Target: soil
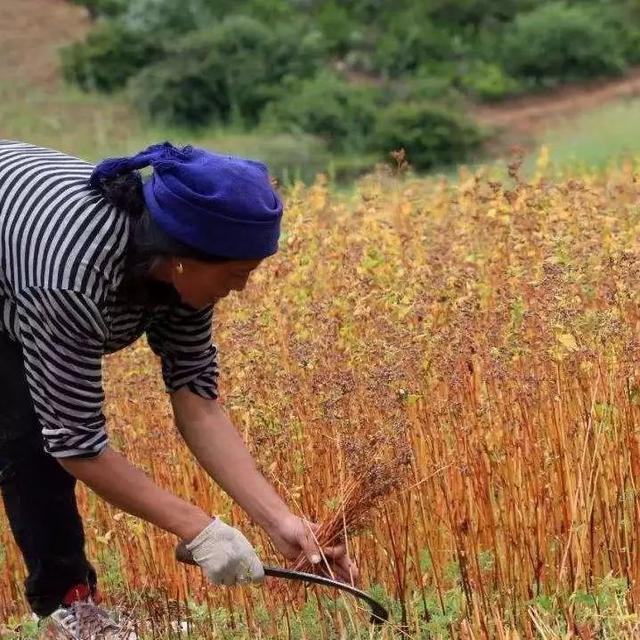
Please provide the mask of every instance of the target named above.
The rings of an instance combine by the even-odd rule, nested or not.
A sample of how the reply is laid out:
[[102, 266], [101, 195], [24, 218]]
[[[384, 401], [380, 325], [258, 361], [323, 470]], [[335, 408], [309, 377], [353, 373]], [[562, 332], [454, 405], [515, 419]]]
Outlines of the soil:
[[58, 48], [83, 37], [92, 26], [87, 11], [83, 8], [62, 0], [0, 0], [0, 79], [2, 83], [18, 82], [43, 89], [53, 88], [60, 83], [59, 59]]
[[498, 127], [504, 127], [525, 134], [547, 127], [554, 120], [565, 117], [573, 117], [577, 113], [626, 97], [640, 97], [640, 69], [636, 68], [621, 78], [601, 80], [573, 85], [568, 85], [552, 91], [511, 99], [499, 104], [476, 107], [472, 110], [472, 115], [481, 122]]
[[612, 102], [640, 96], [640, 68], [634, 68], [622, 77], [564, 86], [557, 89], [511, 99], [498, 104], [474, 106], [470, 110], [470, 115], [477, 121], [496, 129], [499, 133], [488, 145], [486, 150], [489, 155], [499, 156], [505, 154], [514, 144], [530, 151], [534, 147], [538, 135], [544, 130], [552, 126], [561, 126], [563, 122], [581, 113]]

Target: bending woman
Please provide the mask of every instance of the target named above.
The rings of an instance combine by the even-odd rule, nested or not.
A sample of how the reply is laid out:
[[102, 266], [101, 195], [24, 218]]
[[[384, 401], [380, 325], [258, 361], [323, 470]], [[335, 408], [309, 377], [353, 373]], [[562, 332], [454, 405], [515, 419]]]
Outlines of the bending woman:
[[[192, 147], [177, 148], [168, 143], [154, 145], [132, 157], [104, 160], [98, 167], [54, 150], [14, 141], [0, 141], [0, 446], [0, 487], [11, 530], [27, 565], [26, 597], [33, 611], [70, 638], [77, 629], [80, 603], [116, 633], [118, 628], [99, 606], [96, 573], [84, 555], [84, 533], [73, 490], [78, 479], [106, 501], [189, 542], [193, 557], [212, 582], [226, 585], [263, 579], [262, 563], [242, 533], [160, 487], [110, 446], [104, 426], [101, 356], [125, 348], [145, 333], [152, 350], [161, 358], [162, 373], [179, 432], [203, 468], [269, 535], [277, 549], [290, 559], [303, 551], [312, 562], [320, 560], [309, 523], [294, 514], [257, 469], [251, 455], [217, 399], [217, 349], [212, 340], [213, 306], [233, 290], [243, 290], [251, 273], [277, 249], [283, 203], [270, 184], [265, 164]], [[323, 550], [341, 578], [356, 573], [342, 546]], [[144, 184], [138, 170], [149, 166], [154, 170]]]

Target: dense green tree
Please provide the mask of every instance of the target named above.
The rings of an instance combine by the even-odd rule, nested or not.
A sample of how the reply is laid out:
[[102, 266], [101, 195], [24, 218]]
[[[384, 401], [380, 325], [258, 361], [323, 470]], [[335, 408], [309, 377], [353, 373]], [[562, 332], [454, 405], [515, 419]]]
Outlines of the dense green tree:
[[395, 76], [408, 72], [412, 72], [426, 62], [436, 60], [444, 60], [455, 57], [458, 52], [458, 48], [455, 35], [447, 30], [438, 28], [431, 20], [426, 9], [422, 7], [412, 7], [407, 10], [397, 14], [386, 30], [379, 37], [377, 41], [375, 61], [378, 69], [391, 76]]
[[89, 33], [84, 42], [72, 44], [62, 50], [62, 67], [65, 78], [86, 90], [110, 92], [123, 86], [130, 76], [138, 72], [140, 68], [160, 58], [163, 51], [163, 43], [154, 37], [145, 37], [134, 33], [125, 26], [121, 20], [114, 20], [101, 25]]
[[154, 34], [159, 38], [185, 33], [200, 29], [203, 25], [210, 24], [217, 16], [214, 3], [210, 0], [181, 0], [177, 2], [173, 0], [134, 0], [129, 3], [126, 11], [123, 16], [123, 22], [129, 30], [137, 33]]
[[523, 78], [537, 85], [549, 85], [583, 78], [620, 73], [626, 66], [622, 39], [611, 22], [606, 19], [600, 7], [589, 3], [572, 5], [562, 0], [543, 4], [532, 11], [517, 15], [511, 28], [505, 33], [502, 63], [513, 76]]
[[383, 154], [402, 148], [406, 151], [408, 160], [416, 169], [425, 170], [441, 164], [451, 164], [465, 159], [470, 152], [479, 147], [485, 137], [483, 131], [461, 113], [434, 103], [424, 102], [395, 103], [378, 113], [377, 120], [370, 143], [372, 148]]
[[210, 28], [190, 33], [166, 47], [167, 54], [162, 60], [144, 70], [132, 80], [132, 90], [137, 102], [152, 116], [171, 122], [189, 125], [200, 125], [218, 121], [249, 125], [257, 123], [264, 105], [280, 96], [283, 84], [297, 78], [314, 74], [318, 68], [322, 43], [315, 32], [302, 33], [290, 23], [284, 23], [271, 29], [256, 19], [241, 15], [232, 15]]
[[511, 20], [519, 13], [533, 9], [539, 4], [538, 0], [430, 0], [429, 5], [429, 14], [437, 23], [461, 26], [473, 26], [476, 30], [485, 27], [492, 27]]
[[125, 11], [127, 6], [127, 0], [70, 0], [75, 4], [85, 7], [88, 11], [91, 18], [95, 20], [100, 17], [115, 17]]
[[263, 123], [280, 130], [292, 133], [308, 132], [324, 139], [330, 149], [335, 151], [362, 150], [365, 146], [374, 124], [376, 111], [381, 98], [380, 92], [376, 88], [350, 84], [333, 72], [324, 71], [316, 76], [293, 85], [289, 89], [280, 99], [268, 105], [264, 112]]

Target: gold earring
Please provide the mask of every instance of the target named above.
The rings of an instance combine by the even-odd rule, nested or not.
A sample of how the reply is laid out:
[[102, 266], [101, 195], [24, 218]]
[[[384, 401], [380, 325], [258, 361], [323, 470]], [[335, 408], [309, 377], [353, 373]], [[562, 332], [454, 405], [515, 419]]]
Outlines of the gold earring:
[[181, 274], [184, 272], [184, 268], [182, 263], [181, 262], [177, 265], [176, 269], [179, 274]]

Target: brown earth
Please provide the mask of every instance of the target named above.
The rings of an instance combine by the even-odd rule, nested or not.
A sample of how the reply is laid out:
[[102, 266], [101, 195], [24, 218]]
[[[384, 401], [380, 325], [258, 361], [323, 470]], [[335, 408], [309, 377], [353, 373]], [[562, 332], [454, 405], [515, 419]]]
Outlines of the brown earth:
[[536, 95], [529, 95], [508, 100], [500, 104], [475, 107], [472, 112], [475, 118], [481, 122], [498, 127], [504, 127], [523, 133], [529, 133], [547, 126], [555, 119], [574, 116], [579, 112], [588, 110], [625, 97], [636, 97], [640, 95], [640, 69], [636, 68], [620, 78], [594, 81], [577, 85], [570, 85]]
[[16, 81], [43, 89], [54, 88], [60, 81], [58, 48], [84, 36], [91, 26], [86, 10], [63, 0], [0, 0], [0, 82], [8, 83]]

